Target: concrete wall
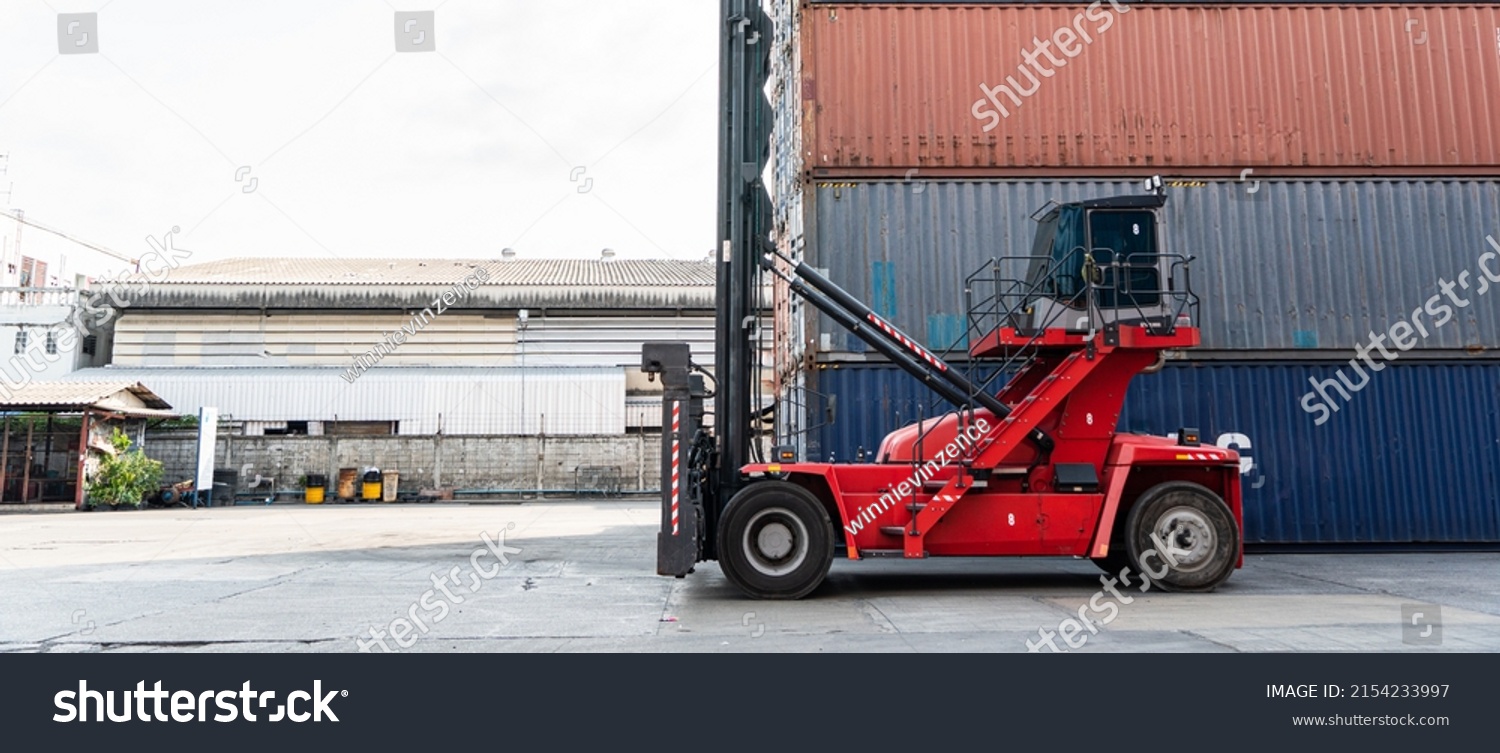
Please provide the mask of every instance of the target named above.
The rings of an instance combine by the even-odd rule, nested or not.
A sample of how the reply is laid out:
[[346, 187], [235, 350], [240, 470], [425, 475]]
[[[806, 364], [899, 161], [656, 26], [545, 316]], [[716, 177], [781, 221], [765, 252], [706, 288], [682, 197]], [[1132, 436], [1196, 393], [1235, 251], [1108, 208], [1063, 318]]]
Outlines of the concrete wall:
[[[389, 436], [375, 437], [296, 436], [220, 437], [216, 448], [216, 467], [240, 471], [243, 487], [257, 475], [274, 477], [276, 490], [297, 490], [299, 477], [311, 473], [326, 473], [333, 488], [339, 468], [372, 466], [401, 472], [400, 488], [404, 491], [443, 487], [497, 490], [599, 491], [604, 485], [625, 492], [658, 490], [660, 482], [660, 436], [655, 434], [545, 438], [512, 436], [462, 436], [440, 437]], [[150, 432], [143, 447], [147, 455], [164, 462], [166, 481], [192, 478], [195, 459], [195, 440], [191, 432]], [[576, 479], [579, 468], [609, 467], [604, 473], [587, 473], [581, 483]]]

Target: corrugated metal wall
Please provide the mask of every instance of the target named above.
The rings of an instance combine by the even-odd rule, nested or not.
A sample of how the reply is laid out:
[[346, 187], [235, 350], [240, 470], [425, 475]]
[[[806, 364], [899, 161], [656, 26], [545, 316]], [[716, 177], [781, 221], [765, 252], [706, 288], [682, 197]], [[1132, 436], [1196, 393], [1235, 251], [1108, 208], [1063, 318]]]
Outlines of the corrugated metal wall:
[[419, 319], [404, 313], [376, 314], [324, 312], [316, 314], [256, 313], [217, 314], [127, 310], [116, 326], [112, 363], [123, 366], [348, 366], [356, 357], [372, 350], [389, 333], [402, 331], [407, 340], [380, 361], [389, 366], [435, 366], [508, 365], [516, 352], [515, 317], [486, 317], [467, 312], [449, 312], [440, 316], [424, 315]]
[[[1203, 363], [1170, 366], [1159, 374], [1139, 376], [1132, 384], [1120, 425], [1122, 430], [1163, 435], [1185, 425], [1201, 429], [1206, 440], [1241, 447], [1254, 464], [1243, 476], [1247, 544], [1392, 544], [1422, 542], [1500, 543], [1500, 363], [1394, 365], [1385, 369], [1320, 427], [1300, 405], [1311, 379], [1332, 379], [1336, 364]], [[890, 366], [847, 366], [818, 371], [817, 391], [837, 397], [836, 421], [820, 429], [814, 458], [852, 461], [859, 446], [872, 451], [885, 434], [928, 411], [943, 412], [947, 407], [906, 374]]]
[[643, 343], [654, 341], [686, 342], [690, 345], [694, 359], [700, 363], [712, 364], [714, 355], [714, 319], [710, 316], [659, 316], [600, 317], [532, 316], [519, 336], [521, 352], [526, 366], [634, 366], [640, 363]]
[[[804, 201], [806, 187], [802, 164], [802, 139], [803, 105], [801, 57], [798, 44], [801, 13], [800, 0], [768, 0], [775, 31], [770, 58], [769, 100], [773, 107], [770, 193], [774, 204], [775, 241], [780, 253], [801, 260], [805, 244], [806, 219]], [[778, 390], [798, 380], [797, 374], [806, 352], [806, 304], [792, 294], [783, 282], [777, 279], [774, 283], [773, 310], [775, 330], [780, 336], [775, 339], [774, 362]]]
[[712, 364], [714, 340], [712, 316], [561, 316], [531, 315], [523, 332], [513, 312], [490, 314], [451, 310], [424, 323], [403, 314], [200, 314], [185, 318], [178, 312], [128, 312], [117, 324], [113, 363], [123, 366], [348, 366], [388, 334], [406, 328], [416, 331], [379, 362], [387, 366], [498, 366], [519, 365], [538, 366], [617, 367], [639, 363], [642, 343], [649, 341], [680, 341], [690, 343], [696, 360]]
[[954, 174], [1046, 174], [1125, 175], [1197, 168], [1222, 176], [1247, 168], [1300, 170], [1302, 175], [1500, 175], [1500, 56], [1496, 55], [1500, 8], [1490, 4], [1401, 6], [1335, 5], [1087, 6], [1080, 3], [1048, 6], [820, 5], [803, 14], [802, 27], [805, 167], [819, 177], [903, 177], [908, 169]]
[[[1470, 303], [1416, 347], [1453, 351], [1500, 348], [1500, 285], [1481, 293], [1479, 257], [1494, 250], [1485, 237], [1500, 237], [1500, 181], [1440, 181], [1237, 182], [1197, 180], [1169, 190], [1164, 233], [1170, 252], [1194, 255], [1193, 283], [1203, 300], [1204, 345], [1201, 350], [1296, 351], [1304, 355], [1351, 348], [1403, 318], [1439, 293], [1439, 279], [1454, 281], [1465, 271], [1471, 276]], [[891, 182], [823, 183], [816, 185], [814, 239], [806, 254], [811, 265], [828, 268], [830, 277], [932, 347], [942, 347], [960, 335], [965, 311], [963, 280], [992, 257], [1028, 254], [1035, 223], [1028, 216], [1051, 199], [1067, 201], [1140, 192], [1134, 181], [1077, 180], [1073, 181]], [[833, 351], [862, 352], [861, 342], [831, 324], [823, 324]], [[1500, 263], [1491, 258], [1489, 268], [1500, 274]]]
[[238, 420], [271, 421], [400, 421], [400, 435], [452, 434], [459, 435], [608, 435], [625, 433], [625, 373], [623, 369], [555, 368], [374, 368], [348, 384], [341, 376], [343, 370], [305, 368], [160, 369], [114, 368], [76, 371], [67, 378], [73, 381], [139, 380], [183, 414], [193, 414], [204, 405], [217, 407], [221, 414]]

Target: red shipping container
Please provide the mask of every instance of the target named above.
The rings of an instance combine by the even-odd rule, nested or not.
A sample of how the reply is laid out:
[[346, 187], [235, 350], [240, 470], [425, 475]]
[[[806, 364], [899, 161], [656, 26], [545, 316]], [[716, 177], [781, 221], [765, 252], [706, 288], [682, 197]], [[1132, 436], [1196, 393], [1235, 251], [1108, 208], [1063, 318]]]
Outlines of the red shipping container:
[[1223, 176], [1253, 168], [1259, 176], [1500, 176], [1500, 9], [1493, 5], [1394, 6], [1340, 5], [1169, 6], [1098, 2], [1065, 6], [962, 6], [808, 5], [799, 26], [803, 73], [805, 168], [815, 177], [1111, 176], [1152, 174]]

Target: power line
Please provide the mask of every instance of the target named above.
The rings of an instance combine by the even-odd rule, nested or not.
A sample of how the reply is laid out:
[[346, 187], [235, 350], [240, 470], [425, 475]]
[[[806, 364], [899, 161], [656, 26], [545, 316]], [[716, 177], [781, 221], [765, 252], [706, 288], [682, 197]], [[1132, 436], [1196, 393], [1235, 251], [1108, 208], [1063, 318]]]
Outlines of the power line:
[[0, 210], [0, 216], [6, 217], [20, 223], [62, 238], [68, 241], [113, 258], [134, 264], [138, 264], [139, 260], [120, 253], [99, 245], [87, 242], [63, 232], [18, 215]]

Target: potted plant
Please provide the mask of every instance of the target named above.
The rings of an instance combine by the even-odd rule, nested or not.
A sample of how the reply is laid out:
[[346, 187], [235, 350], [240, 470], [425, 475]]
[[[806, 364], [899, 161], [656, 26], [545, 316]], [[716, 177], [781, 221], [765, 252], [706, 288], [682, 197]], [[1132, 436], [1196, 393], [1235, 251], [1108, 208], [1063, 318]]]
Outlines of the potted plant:
[[102, 457], [97, 470], [88, 484], [86, 510], [102, 504], [112, 509], [138, 509], [143, 506], [146, 495], [158, 490], [163, 473], [162, 463], [149, 458], [138, 449], [131, 449], [131, 440], [119, 429], [115, 429], [109, 440], [115, 454]]

